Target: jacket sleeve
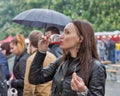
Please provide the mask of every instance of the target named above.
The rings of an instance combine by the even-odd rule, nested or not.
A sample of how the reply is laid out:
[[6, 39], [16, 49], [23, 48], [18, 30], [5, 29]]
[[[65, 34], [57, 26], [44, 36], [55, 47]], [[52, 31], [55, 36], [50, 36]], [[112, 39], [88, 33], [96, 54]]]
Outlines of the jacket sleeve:
[[9, 67], [8, 66], [8, 62], [6, 62], [8, 61], [4, 62], [4, 64], [1, 64], [2, 66], [1, 65], [2, 69], [3, 73], [4, 73], [7, 80], [9, 80], [10, 76]]
[[[18, 76], [20, 77], [16, 77], [18, 78], [12, 80], [11, 82], [11, 86], [17, 88], [23, 88], [24, 86], [24, 77], [26, 68], [26, 64], [27, 58], [30, 56], [27, 54], [25, 54], [19, 61], [18, 63], [19, 69], [18, 73], [19, 72]], [[17, 71], [17, 70], [16, 69], [16, 71]]]
[[101, 62], [96, 62], [96, 65], [95, 63], [92, 69], [92, 73], [91, 71], [90, 75], [91, 73], [88, 87], [88, 95], [86, 96], [104, 96], [105, 94], [105, 86], [106, 76], [106, 72], [105, 67], [101, 64], [99, 63]]
[[43, 69], [43, 62], [45, 58], [46, 54], [47, 53], [42, 53], [38, 51], [36, 54], [36, 56], [34, 58], [33, 62], [32, 62], [30, 70], [28, 80], [29, 78], [29, 82], [36, 85], [42, 83], [52, 80], [53, 77], [55, 73], [57, 68], [58, 68], [59, 65], [58, 60], [48, 66]]
[[15, 88], [23, 88], [24, 82], [24, 80], [20, 79], [13, 79], [11, 82], [11, 86]]
[[10, 76], [9, 68], [7, 59], [0, 51], [0, 64], [2, 68], [3, 72], [4, 73], [7, 80], [9, 80]]

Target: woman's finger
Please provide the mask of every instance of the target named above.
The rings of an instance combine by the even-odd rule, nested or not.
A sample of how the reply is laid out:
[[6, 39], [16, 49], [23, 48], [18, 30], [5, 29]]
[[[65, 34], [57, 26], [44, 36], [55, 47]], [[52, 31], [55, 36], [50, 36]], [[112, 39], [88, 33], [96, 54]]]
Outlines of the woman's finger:
[[77, 87], [74, 81], [74, 79], [72, 79], [71, 82], [71, 89], [75, 91], [77, 90]]
[[73, 73], [72, 77], [72, 81], [73, 87], [75, 91], [82, 91], [83, 86], [84, 88], [84, 83], [82, 79], [83, 78], [81, 78], [75, 73]]

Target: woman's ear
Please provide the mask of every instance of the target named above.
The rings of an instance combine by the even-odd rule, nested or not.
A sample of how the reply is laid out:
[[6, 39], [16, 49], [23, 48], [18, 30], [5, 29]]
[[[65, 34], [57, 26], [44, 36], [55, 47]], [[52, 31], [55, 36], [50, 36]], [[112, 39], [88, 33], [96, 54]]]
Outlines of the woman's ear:
[[80, 36], [80, 42], [84, 41], [83, 40], [83, 36]]

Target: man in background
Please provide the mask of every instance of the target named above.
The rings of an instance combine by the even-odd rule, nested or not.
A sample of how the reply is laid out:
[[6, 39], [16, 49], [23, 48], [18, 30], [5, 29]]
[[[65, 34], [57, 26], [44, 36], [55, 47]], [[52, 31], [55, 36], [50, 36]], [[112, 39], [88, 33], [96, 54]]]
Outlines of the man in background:
[[[42, 39], [42, 33], [40, 31], [36, 30], [35, 30], [31, 32], [29, 36], [29, 44], [28, 51], [31, 55], [28, 59], [27, 61], [26, 68], [25, 76], [24, 81], [24, 89], [23, 96], [49, 96], [51, 91], [51, 87], [52, 81], [50, 81], [46, 83], [37, 85], [33, 85], [29, 83], [28, 78], [30, 67], [31, 64], [34, 58], [34, 57], [36, 54], [38, 46], [38, 42], [41, 37]], [[43, 66], [45, 67], [56, 60], [56, 58], [52, 53], [48, 52], [47, 51], [46, 57], [44, 61]]]
[[[62, 51], [59, 46], [59, 44], [50, 44], [49, 47], [49, 51], [54, 54], [57, 58], [61, 56], [62, 55]], [[51, 26], [47, 28], [45, 34], [45, 35], [50, 36], [53, 34], [60, 34], [60, 32], [58, 28], [53, 26]]]

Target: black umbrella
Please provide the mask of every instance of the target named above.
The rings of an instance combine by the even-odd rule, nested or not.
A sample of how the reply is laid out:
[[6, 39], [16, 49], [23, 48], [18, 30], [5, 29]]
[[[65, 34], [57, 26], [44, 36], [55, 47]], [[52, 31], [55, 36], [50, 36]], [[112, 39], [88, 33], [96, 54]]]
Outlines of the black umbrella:
[[29, 9], [31, 10], [27, 10], [22, 12], [21, 13], [14, 17], [12, 21], [17, 23], [22, 24], [33, 27], [42, 28], [46, 28], [50, 26], [54, 26], [59, 28], [60, 30], [64, 30], [63, 29], [67, 23], [68, 24], [70, 21], [71, 23], [71, 19], [67, 16], [63, 14], [53, 10], [47, 9]]

